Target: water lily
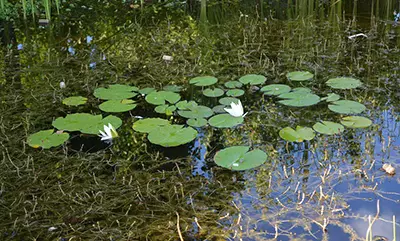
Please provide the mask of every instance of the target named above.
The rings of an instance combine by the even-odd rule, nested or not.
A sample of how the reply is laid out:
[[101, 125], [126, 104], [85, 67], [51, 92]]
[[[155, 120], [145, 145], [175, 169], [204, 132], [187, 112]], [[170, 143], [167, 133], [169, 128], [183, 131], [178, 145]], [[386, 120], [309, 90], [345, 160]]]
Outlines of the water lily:
[[101, 130], [99, 130], [100, 134], [102, 134], [98, 136], [101, 137], [101, 141], [105, 141], [112, 140], [114, 138], [118, 137], [118, 134], [112, 125], [109, 122], [108, 126], [104, 125], [104, 132]]
[[240, 100], [238, 100], [238, 104], [231, 102], [231, 108], [224, 108], [224, 110], [228, 112], [231, 116], [236, 117], [243, 117], [249, 112], [244, 113], [243, 107]]

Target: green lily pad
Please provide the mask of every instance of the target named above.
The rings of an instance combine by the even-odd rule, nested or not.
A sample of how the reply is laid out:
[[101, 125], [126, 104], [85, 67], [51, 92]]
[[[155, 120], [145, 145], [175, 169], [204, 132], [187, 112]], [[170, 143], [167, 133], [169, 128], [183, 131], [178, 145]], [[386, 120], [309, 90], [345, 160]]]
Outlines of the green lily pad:
[[300, 91], [294, 91], [296, 92], [291, 92], [282, 94], [277, 97], [281, 98], [286, 100], [280, 100], [279, 103], [289, 106], [300, 107], [310, 106], [316, 104], [320, 101], [320, 97], [317, 95], [311, 93]]
[[313, 91], [309, 88], [303, 87], [299, 87], [292, 89], [292, 92], [305, 93], [310, 93]]
[[113, 113], [120, 112], [124, 112], [129, 111], [133, 109], [137, 106], [133, 100], [128, 99], [125, 99], [121, 100], [109, 100], [99, 105], [99, 107], [102, 111], [107, 112]]
[[166, 101], [172, 104], [173, 104], [179, 101], [181, 97], [180, 96], [178, 93], [176, 93], [168, 91], [154, 91], [156, 92], [152, 92], [146, 96], [145, 100], [149, 103], [155, 105], [162, 105], [166, 104]]
[[137, 93], [133, 91], [137, 91], [138, 89], [137, 87], [125, 85], [115, 84], [116, 85], [111, 85], [107, 88], [98, 88], [94, 90], [94, 96], [97, 98], [105, 100], [117, 100], [128, 99], [133, 97], [137, 95]]
[[358, 114], [366, 110], [366, 107], [362, 104], [358, 102], [347, 100], [340, 100], [338, 101], [332, 102], [332, 104], [329, 104], [328, 107], [331, 111], [342, 114]]
[[336, 101], [340, 99], [340, 96], [334, 93], [331, 93], [329, 94], [325, 97], [321, 98], [321, 100], [324, 100], [328, 102], [332, 102]]
[[233, 127], [240, 124], [244, 121], [244, 118], [242, 117], [234, 117], [229, 114], [218, 114], [209, 119], [209, 121], [208, 121], [211, 126], [218, 128], [228, 128]]
[[106, 125], [111, 124], [114, 128], [115, 130], [119, 128], [122, 124], [122, 120], [121, 119], [117, 117], [112, 115], [108, 115], [108, 116], [102, 119], [100, 118], [103, 116], [99, 115], [97, 116], [99, 116], [97, 121], [94, 121], [90, 123], [79, 131], [83, 132], [81, 133], [90, 134], [95, 134], [95, 135], [99, 134], [99, 130], [104, 130], [104, 125]]
[[302, 142], [305, 140], [311, 140], [315, 137], [315, 133], [313, 129], [308, 127], [305, 127], [297, 126], [295, 131], [294, 129], [290, 127], [286, 127], [280, 130], [279, 134], [281, 138], [287, 141], [294, 142]]
[[334, 89], [351, 89], [356, 88], [362, 85], [362, 82], [359, 80], [354, 78], [346, 77], [340, 77], [338, 78], [334, 78], [330, 79], [325, 83], [329, 86]]
[[286, 76], [289, 80], [294, 81], [306, 81], [312, 79], [314, 75], [311, 73], [307, 71], [295, 71], [293, 72], [289, 72]]
[[219, 99], [219, 103], [223, 105], [230, 106], [230, 105], [233, 101], [236, 105], [237, 104], [239, 103], [239, 99], [231, 97], [226, 97]]
[[222, 89], [218, 88], [210, 89], [212, 88], [208, 88], [204, 90], [203, 89], [203, 94], [208, 97], [219, 97], [223, 95], [224, 93], [224, 91]]
[[224, 84], [226, 88], [234, 89], [235, 88], [240, 88], [244, 85], [241, 82], [237, 81], [229, 81]]
[[142, 96], [150, 94], [152, 92], [156, 91], [156, 90], [155, 88], [147, 87], [142, 89], [141, 89], [138, 91]]
[[159, 105], [161, 106], [157, 106], [155, 109], [156, 112], [161, 114], [165, 114], [169, 116], [173, 114], [173, 113], [176, 109], [176, 106], [172, 105], [171, 106], [169, 105]]
[[170, 125], [169, 121], [164, 119], [158, 118], [146, 118], [136, 121], [133, 125], [133, 129], [138, 132], [144, 133], [148, 133], [152, 131], [153, 130], [157, 129], [162, 126], [169, 125]]
[[168, 86], [164, 86], [163, 89], [165, 91], [176, 92], [180, 92], [183, 88], [182, 86], [172, 85], [166, 85]]
[[189, 101], [189, 102], [185, 100], [184, 101], [180, 101], [175, 104], [176, 107], [181, 110], [186, 110], [191, 108], [194, 107], [198, 106], [198, 104], [194, 101]]
[[66, 98], [61, 102], [64, 104], [70, 106], [76, 106], [84, 104], [87, 102], [87, 98], [80, 96], [74, 96]]
[[225, 115], [226, 111], [223, 109], [226, 108], [226, 105], [216, 105], [218, 106], [214, 106], [212, 109], [214, 113], [219, 113], [217, 114], [224, 113]]
[[183, 128], [183, 126], [179, 125], [164, 125], [155, 130], [151, 131], [148, 135], [148, 139], [151, 143], [163, 146], [164, 147], [172, 147], [177, 146], [188, 143], [194, 140], [198, 134], [196, 130], [190, 127]]
[[27, 140], [28, 145], [34, 148], [38, 148], [41, 147], [44, 149], [49, 149], [49, 148], [61, 145], [70, 138], [68, 133], [54, 133], [54, 129], [49, 129], [51, 130], [46, 130], [40, 131], [29, 136]]
[[220, 166], [226, 168], [233, 170], [246, 170], [254, 168], [259, 166], [263, 164], [267, 159], [267, 154], [264, 152], [258, 149], [253, 150], [249, 152], [249, 146], [232, 146], [234, 147], [229, 147], [222, 150], [218, 151], [214, 157], [215, 163]]
[[269, 95], [277, 96], [281, 94], [290, 92], [291, 88], [290, 86], [281, 84], [272, 84], [270, 85], [269, 85], [262, 87], [260, 91], [264, 92], [264, 94]]
[[181, 116], [185, 118], [191, 119], [200, 118], [207, 118], [213, 115], [213, 111], [208, 107], [204, 106], [197, 106], [189, 108], [189, 110], [179, 110], [178, 113]]
[[238, 89], [230, 89], [232, 90], [228, 90], [226, 94], [228, 96], [233, 97], [237, 97], [242, 96], [245, 92], [244, 90]]
[[266, 80], [266, 77], [262, 75], [250, 74], [243, 76], [238, 80], [242, 83], [245, 84], [255, 85], [264, 84]]
[[101, 115], [93, 115], [85, 113], [77, 113], [75, 114], [70, 114], [65, 117], [60, 117], [53, 121], [52, 125], [56, 128], [60, 130], [73, 131], [79, 131], [86, 134], [98, 134], [99, 130], [103, 130], [105, 124], [106, 125], [111, 124], [115, 129], [119, 128], [122, 124], [122, 120], [116, 116], [110, 115], [103, 119]]
[[365, 128], [370, 126], [371, 124], [372, 126], [372, 121], [369, 119], [365, 117], [357, 116], [348, 116], [342, 118], [341, 123], [345, 126], [351, 128]]
[[192, 78], [189, 82], [190, 84], [194, 84], [196, 86], [207, 86], [212, 85], [218, 82], [218, 79], [212, 76], [200, 76], [202, 77], [198, 77]]
[[191, 126], [194, 127], [202, 127], [206, 125], [208, 124], [206, 123], [208, 123], [206, 119], [202, 118], [197, 118], [199, 119], [188, 119], [186, 123]]
[[329, 121], [322, 121], [313, 125], [313, 129], [318, 132], [322, 134], [331, 135], [337, 134], [341, 134], [344, 130], [344, 126], [338, 123], [333, 122]]

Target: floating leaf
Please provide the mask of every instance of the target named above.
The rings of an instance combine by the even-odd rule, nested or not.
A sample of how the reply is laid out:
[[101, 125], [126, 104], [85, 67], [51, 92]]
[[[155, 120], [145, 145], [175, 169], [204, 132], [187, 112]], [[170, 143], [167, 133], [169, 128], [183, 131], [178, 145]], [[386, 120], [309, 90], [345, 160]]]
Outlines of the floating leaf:
[[356, 88], [362, 85], [362, 82], [359, 80], [354, 78], [346, 77], [340, 77], [338, 78], [334, 78], [330, 79], [325, 83], [329, 86], [334, 89], [351, 89]]
[[242, 96], [245, 92], [244, 90], [238, 89], [230, 89], [232, 90], [228, 90], [226, 94], [227, 96], [236, 97]]
[[338, 101], [332, 102], [332, 104], [329, 104], [328, 107], [331, 111], [342, 114], [358, 114], [364, 111], [366, 108], [364, 105], [358, 102], [347, 100], [340, 100]]
[[121, 126], [122, 124], [122, 120], [119, 118], [115, 116], [111, 115], [109, 115], [103, 119], [100, 118], [103, 116], [99, 115], [97, 116], [99, 116], [97, 120], [90, 123], [79, 131], [83, 132], [81, 133], [90, 134], [95, 134], [95, 135], [99, 134], [99, 130], [104, 130], [104, 125], [106, 125], [111, 124], [114, 128], [115, 130]]
[[228, 128], [233, 127], [240, 124], [244, 121], [244, 118], [242, 117], [234, 117], [229, 114], [218, 114], [209, 119], [209, 121], [208, 121], [211, 126], [218, 128]]
[[144, 133], [148, 133], [162, 126], [169, 125], [170, 125], [169, 121], [164, 119], [158, 118], [147, 118], [136, 121], [133, 125], [133, 129], [138, 132]]
[[343, 132], [344, 131], [344, 127], [341, 124], [329, 121], [322, 121], [313, 125], [313, 129], [318, 132], [322, 134], [330, 135], [339, 134]]
[[212, 76], [200, 76], [202, 77], [198, 77], [192, 78], [189, 82], [190, 84], [194, 84], [196, 86], [207, 86], [212, 85], [216, 83], [217, 83], [218, 79]]
[[349, 116], [347, 117], [343, 117], [341, 123], [345, 126], [351, 128], [365, 128], [370, 126], [371, 124], [372, 126], [372, 121], [369, 119], [365, 117], [357, 116]]
[[255, 85], [264, 84], [266, 80], [266, 77], [262, 75], [250, 74], [243, 76], [238, 80], [242, 83], [245, 84]]
[[218, 106], [214, 106], [212, 109], [214, 113], [225, 113], [227, 112], [223, 109], [226, 108], [226, 105], [216, 105]]
[[310, 93], [302, 91], [294, 91], [296, 92], [291, 92], [282, 94], [277, 97], [281, 98], [287, 100], [281, 100], [278, 102], [284, 105], [299, 107], [310, 106], [316, 104], [320, 101], [320, 97], [317, 95]]
[[136, 87], [125, 85], [121, 85], [117, 84], [115, 85], [111, 85], [107, 88], [98, 88], [94, 90], [94, 96], [100, 99], [107, 100], [117, 100], [128, 99], [133, 97], [137, 95], [137, 93], [133, 92], [138, 90], [138, 88]]
[[294, 142], [301, 142], [305, 140], [310, 140], [314, 138], [315, 137], [315, 133], [314, 130], [308, 127], [305, 127], [297, 126], [295, 131], [294, 129], [290, 127], [286, 127], [280, 130], [279, 134], [281, 138], [287, 141]]
[[329, 94], [325, 97], [320, 99], [323, 100], [324, 100], [328, 102], [332, 102], [336, 101], [340, 99], [340, 96], [334, 93], [331, 93]]
[[99, 130], [103, 130], [104, 125], [112, 124], [115, 129], [119, 128], [122, 124], [122, 120], [116, 116], [110, 115], [103, 119], [101, 115], [93, 115], [85, 113], [77, 113], [75, 114], [70, 114], [65, 117], [60, 117], [53, 121], [52, 125], [56, 128], [60, 130], [73, 131], [79, 131], [83, 133], [90, 134], [98, 134]]
[[232, 89], [236, 88], [240, 88], [244, 85], [240, 82], [238, 81], [229, 81], [224, 84], [225, 86], [226, 87]]
[[208, 88], [204, 90], [203, 89], [203, 94], [208, 97], [218, 97], [223, 95], [224, 93], [224, 91], [222, 89], [218, 88], [210, 89], [212, 88]]
[[292, 89], [292, 92], [303, 93], [310, 93], [313, 91], [309, 88], [303, 87], [299, 87]]
[[272, 95], [276, 96], [281, 94], [290, 92], [291, 88], [290, 86], [281, 84], [273, 84], [269, 85], [262, 87], [260, 91], [264, 92], [264, 94], [268, 95]]
[[214, 158], [215, 163], [220, 166], [226, 168], [233, 170], [246, 170], [254, 168], [259, 166], [263, 164], [267, 159], [267, 154], [264, 152], [258, 149], [253, 150], [249, 152], [249, 146], [235, 146], [229, 147], [224, 149], [217, 152]]
[[157, 106], [155, 109], [156, 112], [161, 114], [165, 114], [169, 116], [173, 114], [173, 113], [176, 109], [176, 106], [172, 105], [171, 106], [169, 105], [159, 105], [161, 106]]
[[180, 92], [183, 88], [182, 86], [172, 85], [166, 85], [168, 86], [164, 86], [163, 89], [165, 91], [176, 92]]
[[382, 168], [387, 174], [391, 175], [395, 175], [396, 172], [394, 167], [390, 164], [388, 163], [384, 163], [386, 164], [383, 164]]
[[44, 149], [48, 149], [52, 147], [58, 146], [62, 144], [69, 139], [69, 134], [67, 133], [54, 133], [54, 129], [49, 129], [51, 130], [46, 130], [40, 131], [29, 136], [27, 140], [29, 146], [36, 148], [42, 147]]
[[172, 104], [173, 104], [179, 101], [181, 97], [180, 96], [178, 93], [176, 93], [168, 91], [154, 91], [156, 92], [152, 92], [146, 96], [145, 100], [149, 103], [155, 105], [163, 105], [167, 102], [166, 101]]
[[148, 139], [151, 143], [163, 146], [164, 147], [172, 147], [177, 146], [188, 143], [195, 139], [198, 133], [196, 130], [190, 127], [183, 128], [183, 126], [179, 125], [164, 125], [155, 130], [151, 131], [148, 136]]
[[185, 100], [184, 101], [180, 101], [175, 104], [176, 107], [181, 110], [186, 110], [196, 106], [198, 106], [198, 104], [194, 101], [189, 101], [189, 102]]
[[306, 81], [312, 79], [314, 75], [311, 73], [307, 71], [295, 71], [293, 72], [289, 72], [286, 76], [289, 80], [294, 81]]
[[80, 96], [74, 96], [66, 98], [61, 102], [64, 104], [70, 106], [76, 106], [84, 104], [87, 102], [87, 98]]
[[213, 115], [213, 111], [208, 107], [204, 106], [194, 106], [196, 107], [192, 107], [188, 110], [179, 110], [178, 113], [181, 116], [185, 118], [191, 119], [198, 118], [207, 118]]
[[109, 113], [116, 112], [124, 112], [129, 111], [133, 109], [137, 106], [133, 100], [127, 99], [123, 99], [125, 100], [109, 100], [99, 105], [99, 107], [102, 111], [107, 112], [111, 112]]
[[153, 92], [157, 90], [154, 88], [149, 87], [141, 89], [138, 91], [142, 96], [146, 95], [151, 94], [149, 93]]
[[203, 118], [198, 118], [196, 119], [188, 119], [186, 123], [191, 126], [194, 127], [201, 127], [207, 125], [207, 120]]
[[237, 104], [239, 103], [239, 99], [231, 97], [226, 97], [219, 99], [219, 102], [220, 104], [230, 106], [230, 105], [233, 101], [236, 105]]

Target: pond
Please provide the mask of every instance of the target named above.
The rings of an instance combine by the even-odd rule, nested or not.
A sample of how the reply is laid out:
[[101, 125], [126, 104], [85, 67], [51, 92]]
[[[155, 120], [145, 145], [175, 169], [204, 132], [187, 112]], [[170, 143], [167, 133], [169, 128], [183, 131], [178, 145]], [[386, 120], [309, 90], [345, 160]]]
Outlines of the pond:
[[400, 201], [400, 179], [397, 172], [400, 162], [400, 44], [399, 1], [213, 1], [189, 1], [76, 1], [72, 3], [56, 1], [35, 5], [11, 2], [1, 6], [2, 68], [0, 82], [0, 152], [2, 156], [0, 174], [0, 240], [394, 240], [399, 239]]

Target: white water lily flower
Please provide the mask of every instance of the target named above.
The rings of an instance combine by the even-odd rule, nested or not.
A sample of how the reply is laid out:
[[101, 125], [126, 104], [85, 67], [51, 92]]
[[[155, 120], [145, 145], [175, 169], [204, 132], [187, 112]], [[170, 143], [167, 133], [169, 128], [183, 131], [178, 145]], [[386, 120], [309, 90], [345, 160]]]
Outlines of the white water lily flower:
[[109, 122], [108, 126], [104, 125], [104, 132], [100, 130], [99, 131], [101, 135], [98, 136], [101, 137], [101, 141], [105, 141], [112, 140], [114, 138], [118, 137], [118, 134], [111, 124]]
[[228, 112], [231, 116], [236, 117], [244, 117], [247, 113], [247, 112], [244, 114], [243, 106], [242, 105], [240, 99], [237, 104], [233, 102], [231, 102], [231, 108], [224, 108], [224, 110]]

